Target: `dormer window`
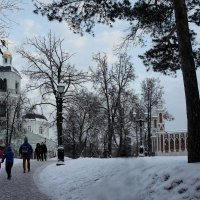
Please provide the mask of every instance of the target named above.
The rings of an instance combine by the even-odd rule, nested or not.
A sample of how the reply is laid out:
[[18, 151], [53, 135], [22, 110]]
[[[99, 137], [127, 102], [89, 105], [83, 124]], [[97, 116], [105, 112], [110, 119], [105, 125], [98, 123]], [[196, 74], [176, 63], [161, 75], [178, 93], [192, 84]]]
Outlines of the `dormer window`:
[[39, 128], [39, 133], [42, 134], [43, 134], [43, 129], [41, 125]]
[[28, 126], [28, 131], [31, 132], [31, 126]]

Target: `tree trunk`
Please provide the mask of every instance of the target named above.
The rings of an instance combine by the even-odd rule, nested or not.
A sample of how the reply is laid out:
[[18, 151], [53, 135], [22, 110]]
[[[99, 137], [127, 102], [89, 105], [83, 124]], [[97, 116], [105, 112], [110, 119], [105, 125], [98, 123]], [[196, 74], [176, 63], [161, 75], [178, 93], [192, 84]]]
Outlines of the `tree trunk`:
[[76, 148], [75, 135], [75, 131], [76, 133], [74, 126], [74, 124], [72, 124], [73, 128], [72, 133], [73, 139], [72, 137], [73, 142], [72, 147], [72, 158], [75, 159], [76, 157]]
[[200, 118], [200, 110], [199, 93], [197, 80], [196, 73], [195, 65], [192, 53], [191, 36], [190, 38], [188, 23], [187, 10], [185, 0], [173, 0], [176, 22], [177, 31], [179, 46], [179, 50], [181, 61], [181, 68], [183, 76], [184, 87], [185, 91], [186, 103], [187, 116], [188, 130], [188, 163], [200, 162], [200, 122], [199, 124]]

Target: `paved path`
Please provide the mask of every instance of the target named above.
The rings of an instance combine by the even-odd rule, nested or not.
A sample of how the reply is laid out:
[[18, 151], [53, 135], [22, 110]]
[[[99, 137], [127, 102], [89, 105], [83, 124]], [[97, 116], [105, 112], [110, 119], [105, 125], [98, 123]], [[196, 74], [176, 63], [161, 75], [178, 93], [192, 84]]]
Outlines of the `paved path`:
[[31, 171], [28, 173], [23, 173], [22, 163], [18, 163], [13, 165], [12, 172], [12, 176], [11, 180], [7, 180], [7, 175], [5, 171], [5, 169], [0, 169], [0, 170], [4, 170], [0, 172], [0, 200], [49, 200], [51, 199], [42, 193], [40, 191], [36, 185], [35, 182], [37, 182], [38, 177], [37, 175], [40, 170], [44, 168], [49, 164], [53, 162], [51, 161], [47, 161], [43, 162], [34, 160], [31, 160]]

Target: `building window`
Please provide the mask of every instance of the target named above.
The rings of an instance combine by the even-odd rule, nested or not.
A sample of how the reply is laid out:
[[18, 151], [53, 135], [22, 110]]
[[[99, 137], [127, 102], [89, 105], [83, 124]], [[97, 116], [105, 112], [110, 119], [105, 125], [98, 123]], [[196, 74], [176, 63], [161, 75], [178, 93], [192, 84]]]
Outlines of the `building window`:
[[7, 63], [8, 62], [6, 57], [5, 59], [5, 63]]
[[43, 129], [41, 125], [39, 128], [39, 133], [42, 134], [43, 134]]
[[157, 120], [154, 120], [154, 128], [157, 128]]
[[170, 151], [174, 151], [174, 141], [171, 137], [170, 142]]
[[7, 89], [7, 80], [5, 79], [0, 79], [0, 90], [2, 91], [6, 91]]
[[161, 150], [163, 153], [163, 141], [164, 143], [163, 139], [163, 135], [161, 135]]
[[185, 139], [183, 138], [181, 138], [181, 150], [184, 151], [185, 149]]
[[165, 139], [165, 152], [168, 152], [169, 150], [169, 143], [168, 139]]
[[162, 121], [162, 113], [159, 113], [159, 123], [162, 123], [163, 119]]
[[15, 85], [15, 89], [17, 95], [19, 93], [18, 89], [19, 91], [19, 83], [16, 82]]
[[2, 103], [0, 103], [0, 117], [6, 117], [6, 103], [4, 102]]
[[31, 126], [28, 126], [28, 131], [31, 132]]
[[179, 151], [179, 140], [178, 136], [176, 136], [175, 143], [176, 152], [177, 151]]

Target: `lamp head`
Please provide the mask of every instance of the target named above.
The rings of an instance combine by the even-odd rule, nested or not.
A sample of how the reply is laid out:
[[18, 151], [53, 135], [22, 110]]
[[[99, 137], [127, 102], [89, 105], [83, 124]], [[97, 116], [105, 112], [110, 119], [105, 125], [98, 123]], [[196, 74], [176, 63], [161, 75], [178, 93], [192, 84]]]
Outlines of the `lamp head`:
[[65, 87], [64, 83], [58, 83], [57, 87], [58, 93], [63, 93], [65, 88]]

